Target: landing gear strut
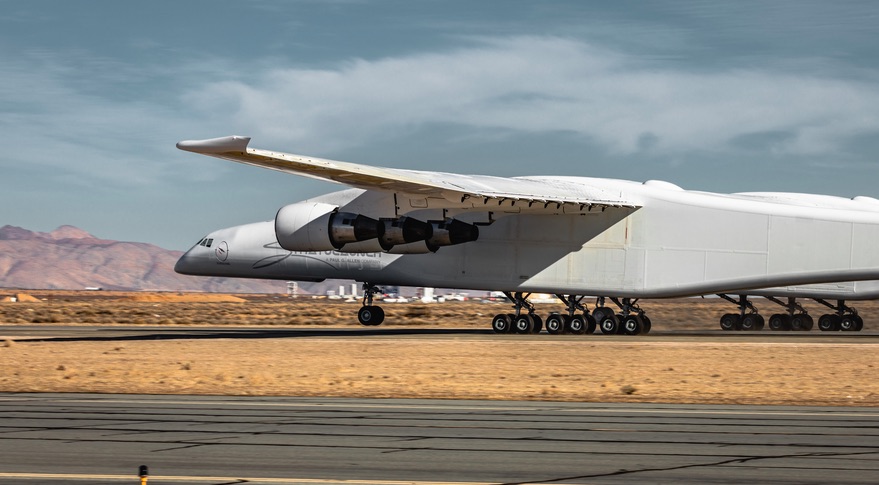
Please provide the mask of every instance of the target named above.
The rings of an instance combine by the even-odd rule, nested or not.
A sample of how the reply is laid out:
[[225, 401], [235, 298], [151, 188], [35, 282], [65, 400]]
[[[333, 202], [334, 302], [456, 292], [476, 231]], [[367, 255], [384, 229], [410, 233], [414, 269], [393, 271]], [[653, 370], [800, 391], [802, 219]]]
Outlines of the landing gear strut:
[[[637, 304], [638, 299], [622, 298], [611, 298], [611, 301], [619, 307], [621, 311], [616, 317], [619, 323], [619, 328], [616, 332], [628, 335], [638, 335], [642, 333], [646, 334], [650, 332], [651, 328], [651, 322], [642, 309]], [[604, 326], [602, 330], [604, 333]]]
[[786, 303], [776, 298], [768, 296], [764, 298], [786, 308], [788, 314], [773, 314], [770, 318], [768, 323], [770, 330], [777, 331], [786, 330], [803, 331], [808, 331], [812, 329], [814, 323], [812, 318], [802, 306], [796, 302], [796, 298], [792, 297], [788, 297], [788, 302]]
[[381, 307], [373, 305], [373, 294], [382, 292], [380, 288], [365, 281], [362, 287], [364, 293], [362, 302], [362, 306], [358, 312], [358, 319], [361, 324], [365, 326], [378, 326], [384, 321], [384, 312]]
[[543, 322], [539, 315], [535, 314], [535, 309], [532, 303], [528, 300], [530, 293], [526, 294], [519, 292], [514, 293], [504, 291], [504, 295], [514, 303], [515, 313], [509, 314], [499, 314], [494, 317], [492, 321], [492, 329], [497, 333], [508, 333], [513, 332], [521, 334], [539, 333], [543, 326]]
[[[575, 334], [590, 334], [594, 333], [596, 326], [596, 321], [594, 317], [589, 314], [588, 310], [581, 302], [585, 296], [568, 295], [556, 294], [555, 296], [565, 304], [566, 308], [566, 314], [552, 313], [547, 317], [546, 324], [547, 332], [551, 334], [557, 334], [565, 332]], [[581, 315], [576, 314], [577, 310], [583, 311]]]
[[836, 311], [836, 314], [825, 314], [820, 317], [818, 321], [818, 328], [823, 331], [834, 331], [838, 330], [849, 331], [860, 331], [863, 327], [863, 319], [858, 314], [857, 310], [851, 307], [846, 306], [844, 300], [838, 300], [835, 306], [822, 299], [813, 298], [813, 300]]
[[721, 329], [727, 331], [739, 330], [750, 331], [758, 331], [763, 329], [765, 322], [763, 316], [759, 314], [757, 308], [748, 300], [747, 295], [740, 295], [738, 300], [735, 299], [725, 294], [718, 294], [718, 296], [739, 306], [739, 314], [729, 313], [722, 316], [720, 322]]

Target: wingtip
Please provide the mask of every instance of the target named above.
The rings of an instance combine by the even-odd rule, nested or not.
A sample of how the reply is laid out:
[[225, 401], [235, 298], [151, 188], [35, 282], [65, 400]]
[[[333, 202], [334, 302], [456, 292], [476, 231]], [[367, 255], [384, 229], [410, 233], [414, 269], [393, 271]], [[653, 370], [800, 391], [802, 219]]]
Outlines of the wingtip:
[[228, 136], [224, 137], [201, 140], [185, 140], [177, 143], [176, 147], [181, 150], [205, 154], [217, 154], [231, 152], [245, 152], [251, 139], [252, 138], [244, 136]]

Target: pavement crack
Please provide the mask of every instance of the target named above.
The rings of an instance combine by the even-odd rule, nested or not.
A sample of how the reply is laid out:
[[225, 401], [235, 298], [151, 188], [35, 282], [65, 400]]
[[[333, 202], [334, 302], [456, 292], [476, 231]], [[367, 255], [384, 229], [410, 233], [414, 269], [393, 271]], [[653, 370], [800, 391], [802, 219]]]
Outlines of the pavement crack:
[[210, 443], [198, 443], [194, 444], [190, 444], [186, 445], [160, 449], [153, 450], [150, 452], [155, 453], [187, 449], [211, 445]]
[[719, 466], [756, 461], [790, 458], [831, 457], [854, 456], [872, 454], [876, 452], [871, 451], [864, 452], [839, 453], [825, 452], [764, 456], [754, 456], [737, 458], [708, 463], [692, 464], [667, 467], [645, 468], [628, 470], [624, 469], [613, 472], [587, 475], [563, 477], [543, 480], [529, 480], [526, 482], [509, 482], [498, 485], [546, 484], [562, 482], [573, 480], [579, 480], [621, 476], [652, 472], [663, 472], [696, 468]]

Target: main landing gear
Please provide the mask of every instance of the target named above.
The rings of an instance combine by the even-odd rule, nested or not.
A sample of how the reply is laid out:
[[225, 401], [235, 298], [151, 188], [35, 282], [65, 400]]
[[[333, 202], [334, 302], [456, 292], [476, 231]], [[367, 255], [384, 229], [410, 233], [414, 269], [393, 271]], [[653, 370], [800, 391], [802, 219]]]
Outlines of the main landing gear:
[[746, 295], [740, 295], [739, 300], [737, 300], [724, 294], [717, 295], [739, 306], [739, 314], [729, 313], [722, 316], [720, 322], [721, 329], [728, 331], [738, 330], [741, 331], [758, 331], [763, 329], [765, 322], [763, 316], [759, 314], [757, 309], [748, 299]]
[[[794, 297], [789, 297], [786, 303], [778, 298], [768, 296], [764, 298], [785, 308], [787, 313], [777, 313], [770, 316], [768, 322], [769, 329], [775, 331], [810, 331], [814, 325], [813, 317], [809, 315], [806, 309], [798, 303]], [[745, 295], [740, 295], [738, 300], [724, 294], [717, 295], [739, 306], [739, 314], [731, 313], [723, 315], [720, 320], [720, 327], [726, 331], [758, 331], [764, 328], [764, 319]], [[818, 328], [823, 331], [860, 331], [863, 327], [863, 321], [854, 308], [846, 306], [844, 300], [839, 300], [836, 305], [814, 297], [813, 300], [834, 310], [836, 313], [822, 315], [818, 320]]]
[[[622, 299], [611, 297], [611, 301], [620, 308], [620, 313], [613, 315], [608, 308], [603, 306], [604, 298], [599, 298], [599, 305], [593, 313], [597, 312], [602, 308], [606, 310], [599, 322], [599, 327], [603, 333], [607, 334], [616, 333], [630, 335], [646, 334], [650, 332], [652, 326], [649, 318], [645, 313], [637, 304], [638, 299], [622, 298]], [[617, 326], [613, 325], [612, 320], [616, 320]]]
[[823, 331], [834, 331], [838, 330], [847, 331], [861, 331], [863, 327], [863, 319], [858, 314], [857, 310], [851, 307], [846, 306], [844, 300], [838, 300], [835, 306], [822, 299], [815, 299], [813, 300], [836, 311], [836, 313], [822, 315], [818, 321], [818, 328]]
[[362, 287], [364, 293], [362, 302], [362, 306], [358, 312], [358, 319], [361, 324], [365, 326], [379, 326], [383, 321], [385, 316], [382, 308], [378, 306], [373, 305], [373, 294], [382, 292], [380, 288], [369, 283], [364, 283]]
[[[605, 305], [605, 297], [599, 297], [591, 314], [582, 301], [585, 296], [556, 294], [555, 296], [565, 304], [565, 312], [553, 312], [547, 316], [545, 326], [548, 334], [572, 334], [576, 335], [591, 334], [599, 327], [604, 334], [617, 334], [636, 335], [650, 332], [651, 321], [637, 305], [637, 300], [610, 298], [620, 309], [620, 314]], [[515, 313], [501, 313], [492, 318], [492, 329], [497, 333], [540, 333], [543, 323], [528, 298], [530, 294], [504, 292], [514, 304]]]
[[[547, 333], [554, 334], [568, 333], [575, 334], [593, 334], [596, 328], [596, 320], [581, 303], [583, 296], [555, 294], [555, 296], [564, 303], [566, 307], [565, 314], [554, 312], [547, 317], [546, 324]], [[576, 314], [577, 310], [581, 310], [582, 314]]]
[[504, 295], [514, 303], [515, 313], [504, 313], [496, 315], [492, 320], [492, 328], [495, 333], [508, 333], [512, 332], [520, 334], [540, 333], [543, 326], [543, 322], [540, 316], [536, 314], [533, 304], [528, 300], [530, 293], [526, 294], [519, 292], [513, 294], [509, 292], [504, 292]]

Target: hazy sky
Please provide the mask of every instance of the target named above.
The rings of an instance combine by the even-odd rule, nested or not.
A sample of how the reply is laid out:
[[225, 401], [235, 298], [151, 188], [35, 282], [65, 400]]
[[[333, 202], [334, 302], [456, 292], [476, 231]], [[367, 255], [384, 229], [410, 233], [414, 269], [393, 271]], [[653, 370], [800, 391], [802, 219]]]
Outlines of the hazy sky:
[[734, 2], [430, 1], [33, 1], [0, 1], [0, 222], [45, 231], [70, 223], [103, 238], [155, 243], [166, 248], [186, 249], [212, 229], [272, 218], [281, 205], [344, 187], [178, 151], [173, 145], [180, 140], [239, 134], [254, 137], [250, 146], [383, 166], [503, 175], [558, 174], [670, 181], [689, 189], [725, 192], [765, 190], [879, 196], [879, 2], [738, 1]]

